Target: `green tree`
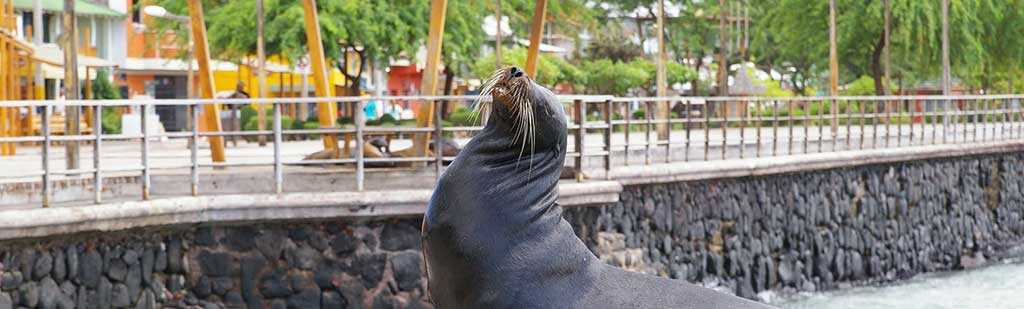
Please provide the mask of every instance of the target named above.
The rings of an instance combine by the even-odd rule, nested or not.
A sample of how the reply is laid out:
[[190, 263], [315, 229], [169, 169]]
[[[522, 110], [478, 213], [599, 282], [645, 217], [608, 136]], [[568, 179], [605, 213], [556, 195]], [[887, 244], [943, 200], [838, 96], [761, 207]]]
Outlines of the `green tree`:
[[451, 94], [452, 87], [455, 76], [464, 71], [480, 56], [480, 51], [486, 40], [486, 34], [482, 27], [484, 16], [488, 13], [485, 6], [478, 2], [469, 0], [453, 0], [448, 2], [448, 9], [445, 26], [444, 41], [442, 45], [442, 59], [445, 66], [445, 75], [446, 79], [443, 93], [446, 95]]
[[622, 62], [613, 61], [609, 59], [585, 61], [581, 66], [581, 80], [584, 87], [584, 92], [591, 94], [608, 94], [621, 96], [626, 94], [630, 89], [641, 87], [655, 77], [649, 74], [641, 65]]
[[[539, 59], [538, 66], [538, 71], [536, 75], [531, 77], [539, 84], [549, 87], [568, 82], [579, 82], [581, 77], [580, 72], [575, 66], [557, 57], [550, 55], [542, 54]], [[492, 53], [480, 59], [471, 66], [472, 71], [475, 76], [484, 79], [488, 78], [495, 70], [496, 66], [496, 56]], [[503, 53], [503, 64], [508, 65], [524, 66], [526, 60], [527, 50], [522, 48], [508, 50]]]

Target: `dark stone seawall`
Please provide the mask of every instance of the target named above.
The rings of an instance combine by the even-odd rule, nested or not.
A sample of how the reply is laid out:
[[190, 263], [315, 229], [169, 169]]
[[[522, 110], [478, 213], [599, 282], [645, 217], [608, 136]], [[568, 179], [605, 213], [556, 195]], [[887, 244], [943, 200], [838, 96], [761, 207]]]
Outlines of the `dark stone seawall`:
[[[848, 285], [899, 280], [922, 272], [964, 268], [995, 258], [1024, 239], [1024, 155], [1005, 154], [721, 180], [627, 186], [616, 204], [566, 208], [564, 214], [584, 241], [607, 263], [635, 270], [718, 287], [752, 299], [762, 290], [830, 290]], [[159, 227], [110, 233], [95, 233], [1, 242], [0, 252], [0, 309], [17, 308], [404, 308], [429, 307], [419, 233], [420, 217], [370, 220], [341, 219], [312, 222], [240, 223], [232, 225]]]
[[608, 263], [645, 272], [726, 288], [741, 296], [756, 299], [755, 293], [767, 290], [811, 291], [833, 289], [850, 285], [906, 279], [922, 272], [963, 269], [1004, 254], [1011, 247], [1024, 242], [1024, 156], [1017, 154], [998, 155], [871, 166], [793, 174], [708, 181], [632, 186], [626, 187], [617, 205], [567, 209], [565, 215], [585, 242]]
[[103, 235], [79, 235], [53, 239], [0, 244], [0, 309], [24, 307], [31, 308], [386, 308], [431, 307], [425, 298], [426, 282], [420, 250], [420, 218], [411, 218], [364, 222], [342, 221], [264, 224], [133, 231]]

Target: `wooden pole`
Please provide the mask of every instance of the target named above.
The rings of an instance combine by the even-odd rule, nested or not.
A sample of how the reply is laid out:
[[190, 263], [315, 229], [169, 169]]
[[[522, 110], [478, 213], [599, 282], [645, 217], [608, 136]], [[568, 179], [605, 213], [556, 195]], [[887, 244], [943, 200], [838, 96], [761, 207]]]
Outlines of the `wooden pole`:
[[[92, 86], [92, 80], [90, 77], [93, 67], [85, 66], [86, 71], [85, 78], [86, 79], [84, 93], [85, 91], [85, 99], [89, 100], [93, 99]], [[84, 108], [85, 114], [85, 122], [88, 127], [91, 127], [93, 123], [93, 117], [94, 117], [92, 108]]]
[[[289, 78], [289, 91], [291, 97], [295, 97], [295, 81], [294, 83], [295, 71], [293, 70], [288, 74]], [[297, 119], [297, 107], [294, 102], [291, 106], [289, 114], [294, 120], [299, 121], [305, 121], [305, 119]]]
[[[303, 0], [307, 41], [311, 65], [310, 67], [313, 73], [314, 77], [315, 90], [317, 97], [331, 97], [331, 90], [328, 81], [326, 62], [322, 42], [316, 7], [316, 0]], [[333, 104], [328, 102], [317, 103], [319, 123], [321, 128], [331, 128], [336, 126], [335, 116]], [[325, 134], [322, 137], [325, 150], [336, 150], [338, 149], [337, 135]], [[335, 151], [335, 155], [339, 154]]]
[[536, 0], [535, 12], [533, 22], [531, 28], [530, 45], [528, 49], [527, 61], [524, 70], [530, 78], [536, 78], [536, 74], [540, 47], [544, 30], [544, 26], [546, 11], [546, 6], [547, 0]]
[[[719, 55], [718, 82], [718, 96], [728, 96], [728, 60], [726, 52], [728, 29], [726, 23], [728, 18], [725, 0], [719, 0], [719, 10], [720, 14], [719, 21]], [[720, 104], [725, 104], [724, 102]]]
[[[4, 34], [0, 32], [0, 100], [7, 100], [8, 80], [9, 62], [7, 57], [9, 57], [7, 40]], [[5, 107], [0, 107], [0, 137], [8, 137], [9, 118], [8, 113], [9, 108]], [[0, 142], [0, 156], [6, 156], [11, 155], [10, 147], [12, 144]], [[6, 2], [4, 2], [0, 16], [0, 29], [6, 28]]]
[[[667, 97], [666, 67], [667, 57], [664, 36], [664, 0], [658, 0], [657, 31], [658, 49], [659, 47], [656, 72], [656, 89], [658, 97]], [[657, 111], [658, 119], [670, 119], [668, 101], [659, 101]], [[663, 140], [667, 138], [669, 133], [669, 125], [664, 123], [658, 123], [657, 129], [659, 140]]]
[[[200, 90], [202, 98], [209, 99], [214, 98], [215, 93], [213, 73], [210, 63], [210, 55], [206, 32], [205, 22], [201, 0], [188, 0], [190, 19], [190, 27], [192, 31], [192, 37], [194, 45], [194, 55], [198, 62]], [[222, 128], [219, 115], [220, 105], [216, 103], [204, 105], [205, 120], [207, 131], [214, 132], [221, 132]], [[207, 139], [209, 143], [212, 160], [215, 162], [225, 162], [225, 157], [224, 146], [222, 137], [218, 136], [209, 136]]]
[[941, 18], [942, 26], [942, 64], [943, 68], [942, 75], [942, 85], [943, 95], [951, 95], [951, 74], [950, 70], [949, 39], [949, 29], [948, 20], [949, 0], [942, 0], [942, 14]]
[[[42, 0], [34, 0], [33, 3], [33, 42], [39, 45], [43, 45], [43, 26], [42, 21], [43, 17], [42, 4]], [[45, 82], [41, 63], [36, 62], [34, 70], [35, 75], [34, 77], [35, 97], [39, 100], [45, 100], [46, 97], [45, 92]]]
[[[942, 87], [943, 95], [951, 95], [951, 89], [952, 85], [951, 76], [951, 68], [949, 50], [949, 26], [948, 22], [949, 8], [949, 0], [942, 0], [941, 16], [942, 28], [942, 64], [943, 68], [942, 77]], [[944, 100], [943, 109], [945, 110], [943, 118], [943, 130], [947, 129], [949, 125], [952, 110], [951, 101], [949, 100]], [[943, 141], [945, 141], [945, 131], [943, 134]]]
[[[77, 45], [78, 41], [77, 28], [77, 20], [75, 16], [75, 0], [64, 0], [63, 20], [64, 38], [64, 91], [66, 100], [74, 100], [78, 99], [80, 90], [77, 73]], [[79, 135], [80, 131], [79, 106], [65, 106], [65, 123], [66, 127], [65, 132], [66, 135]], [[65, 141], [66, 159], [66, 169], [71, 170], [79, 168], [79, 149], [77, 141]]]
[[[838, 95], [838, 66], [836, 32], [836, 0], [830, 0], [829, 22], [830, 26], [829, 30], [830, 60], [830, 75], [829, 79], [830, 83], [829, 90], [830, 95], [834, 96]], [[831, 103], [831, 111], [833, 119], [831, 123], [831, 131], [833, 136], [833, 140], [838, 131], [838, 107], [835, 101]]]
[[[421, 95], [430, 96], [436, 95], [438, 79], [438, 69], [440, 66], [444, 27], [446, 16], [447, 0], [431, 0], [430, 20], [427, 45], [427, 51], [426, 66], [423, 72], [423, 80], [421, 86]], [[416, 113], [417, 125], [424, 128], [431, 127], [434, 119], [434, 114], [435, 110], [433, 102], [423, 102]], [[429, 133], [426, 132], [415, 135], [413, 148], [417, 157], [422, 157], [426, 156], [428, 143], [430, 137]]]
[[502, 17], [501, 0], [496, 0], [496, 5], [495, 14], [497, 26], [496, 29], [495, 41], [496, 53], [496, 65], [499, 69], [503, 66], [502, 61]]
[[890, 29], [891, 25], [890, 16], [890, 0], [883, 0], [884, 10], [884, 74], [883, 87], [885, 95], [892, 95], [890, 77], [891, 64], [890, 51]]
[[[266, 58], [264, 46], [264, 23], [263, 0], [256, 0], [257, 43], [258, 71], [258, 94], [259, 98], [266, 98], [268, 94], [266, 80]], [[266, 104], [258, 104], [257, 112], [258, 122], [257, 126], [260, 131], [266, 130], [266, 122], [267, 118], [266, 111]], [[264, 147], [267, 141], [265, 135], [259, 135], [257, 137], [259, 146]]]

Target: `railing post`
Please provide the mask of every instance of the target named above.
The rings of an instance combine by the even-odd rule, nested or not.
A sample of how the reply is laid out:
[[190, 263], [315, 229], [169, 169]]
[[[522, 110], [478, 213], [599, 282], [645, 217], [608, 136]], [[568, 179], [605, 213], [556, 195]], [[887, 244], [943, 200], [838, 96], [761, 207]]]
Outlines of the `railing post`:
[[[791, 155], [793, 154], [794, 134], [793, 135], [794, 119], [794, 105], [792, 100], [787, 100], [788, 110], [788, 154]], [[823, 107], [823, 103], [819, 108]], [[820, 142], [819, 145], [820, 148]]]
[[625, 123], [624, 138], [625, 136], [624, 153], [624, 165], [630, 165], [630, 145], [631, 141], [630, 137], [632, 128], [632, 114], [631, 110], [632, 102], [626, 102], [622, 102], [625, 107], [625, 113], [624, 115]]
[[709, 161], [710, 141], [710, 128], [711, 124], [710, 120], [712, 110], [711, 106], [713, 102], [705, 101], [704, 108], [704, 142], [704, 161]]
[[101, 157], [102, 135], [102, 105], [98, 104], [94, 108], [93, 118], [94, 148], [93, 146], [94, 153], [93, 157], [94, 177], [94, 184], [95, 192], [94, 201], [97, 205], [102, 202], [103, 181], [101, 170]]
[[42, 181], [42, 206], [45, 208], [49, 206], [51, 190], [49, 160], [50, 138], [51, 140], [50, 125], [50, 116], [52, 109], [51, 102], [46, 102], [42, 114], [42, 127], [41, 131], [44, 139], [42, 146], [42, 166], [43, 170]]
[[[357, 191], [364, 191], [365, 187], [365, 164], [364, 133], [365, 127], [364, 114], [365, 102], [360, 100], [355, 103], [356, 107], [353, 119], [355, 126], [355, 141], [356, 145], [355, 149], [356, 167], [356, 181]], [[439, 115], [440, 111], [436, 109], [435, 115]], [[436, 126], [440, 126], [439, 121], [436, 121]], [[432, 104], [438, 104], [436, 99]], [[435, 144], [435, 150], [437, 148]]]
[[749, 101], [738, 101], [739, 105], [740, 119], [740, 131], [739, 154], [739, 158], [744, 159], [745, 137], [745, 131], [747, 118], [747, 114], [749, 111]]
[[198, 153], [199, 131], [199, 122], [201, 106], [197, 104], [191, 108], [192, 116], [192, 132], [190, 149], [191, 161], [191, 186], [192, 196], [198, 196], [199, 192], [199, 175], [198, 177], [199, 170]]
[[686, 114], [681, 116], [685, 120], [684, 125], [685, 135], [684, 158], [684, 162], [689, 161], [689, 154], [691, 139], [691, 107], [692, 101], [686, 100], [681, 102], [681, 104], [684, 104], [684, 113]]
[[279, 194], [283, 193], [283, 168], [281, 148], [282, 138], [281, 105], [280, 101], [272, 103], [273, 115], [273, 120], [274, 166], [275, 188], [275, 193]]
[[762, 137], [762, 121], [763, 117], [762, 112], [763, 100], [755, 100], [756, 124], [755, 122], [756, 130], [756, 142], [755, 157], [759, 159], [761, 155]]
[[148, 154], [149, 142], [148, 121], [149, 105], [146, 103], [142, 103], [140, 109], [142, 113], [141, 118], [142, 143], [141, 144], [142, 178], [142, 196], [143, 200], [150, 200], [150, 171]]
[[728, 116], [728, 106], [729, 102], [730, 101], [726, 100], [722, 102], [722, 120], [720, 124], [722, 134], [721, 155], [721, 159], [726, 159], [727, 145], [727, 138]]
[[809, 136], [810, 129], [809, 129], [813, 117], [810, 113], [809, 105], [804, 103], [803, 109], [802, 122], [804, 130], [803, 145], [803, 153], [806, 154], [810, 152], [809, 147], [810, 134]]
[[442, 113], [445, 112], [441, 109], [443, 100], [435, 100], [431, 102], [433, 103], [435, 112], [434, 115], [434, 147], [435, 167], [436, 179], [440, 180], [443, 170], [443, 159], [442, 130]]
[[[824, 136], [825, 116], [825, 105], [824, 101], [819, 101], [818, 122], [818, 140], [817, 149], [818, 153], [823, 153]], [[809, 152], [808, 150], [804, 153]]]
[[613, 122], [612, 112], [613, 114], [613, 107], [612, 100], [609, 99], [604, 102], [605, 108], [605, 122], [607, 126], [605, 132], [604, 137], [605, 149], [606, 151], [604, 163], [605, 173], [605, 179], [610, 181], [611, 177], [610, 170], [611, 172], [612, 148]]
[[645, 165], [651, 165], [651, 152], [652, 144], [650, 136], [651, 134], [652, 119], [651, 107], [650, 109], [651, 102], [647, 101], [644, 101], [645, 119]]
[[854, 102], [851, 100], [846, 100], [846, 109], [845, 113], [846, 125], [846, 149], [843, 150], [848, 150], [852, 149], [851, 142], [852, 144], [851, 137], [852, 139], [851, 130], [851, 123], [853, 119], [852, 116], [852, 111], [851, 104]]
[[[584, 140], [586, 133], [585, 125], [586, 105], [582, 100], [577, 100], [573, 101], [576, 106], [576, 117], [578, 128], [575, 139], [575, 147], [578, 155], [575, 159], [574, 165], [576, 181], [583, 182], [583, 167], [584, 149], [585, 145]], [[648, 129], [649, 131], [649, 124]]]
[[779, 108], [779, 100], [773, 100], [772, 105], [773, 105], [772, 126], [772, 156], [777, 156], [778, 149], [777, 145], [778, 141], [778, 132], [779, 114], [778, 116]]
[[671, 101], [666, 101], [666, 111], [667, 119], [665, 119], [666, 124], [665, 125], [666, 129], [665, 148], [666, 153], [665, 156], [665, 163], [670, 163], [672, 158], [671, 147], [671, 138], [673, 125], [672, 120]]

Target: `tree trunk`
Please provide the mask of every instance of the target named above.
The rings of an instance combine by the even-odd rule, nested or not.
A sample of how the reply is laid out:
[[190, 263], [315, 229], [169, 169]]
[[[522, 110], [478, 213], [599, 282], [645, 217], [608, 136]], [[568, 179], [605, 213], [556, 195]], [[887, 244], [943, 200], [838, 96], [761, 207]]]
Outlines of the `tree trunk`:
[[871, 64], [872, 76], [874, 80], [875, 90], [875, 95], [884, 95], [885, 91], [883, 83], [883, 77], [882, 58], [884, 47], [884, 32], [875, 45], [872, 54]]
[[636, 21], [638, 37], [640, 42], [640, 51], [641, 57], [645, 58], [645, 51], [643, 47], [644, 46], [645, 36], [644, 38], [643, 23], [641, 16], [640, 18], [639, 13], [638, 13], [636, 17]]
[[[453, 91], [454, 70], [446, 64], [444, 71], [445, 71], [445, 83], [443, 93], [446, 96], [451, 95], [452, 89]], [[449, 101], [444, 99], [441, 104], [441, 109], [437, 112], [441, 113], [442, 119], [448, 119]]]
[[698, 53], [698, 57], [695, 62], [695, 70], [697, 74], [698, 78], [693, 79], [691, 82], [692, 96], [700, 96], [699, 87], [699, 72], [703, 64], [703, 53]]

